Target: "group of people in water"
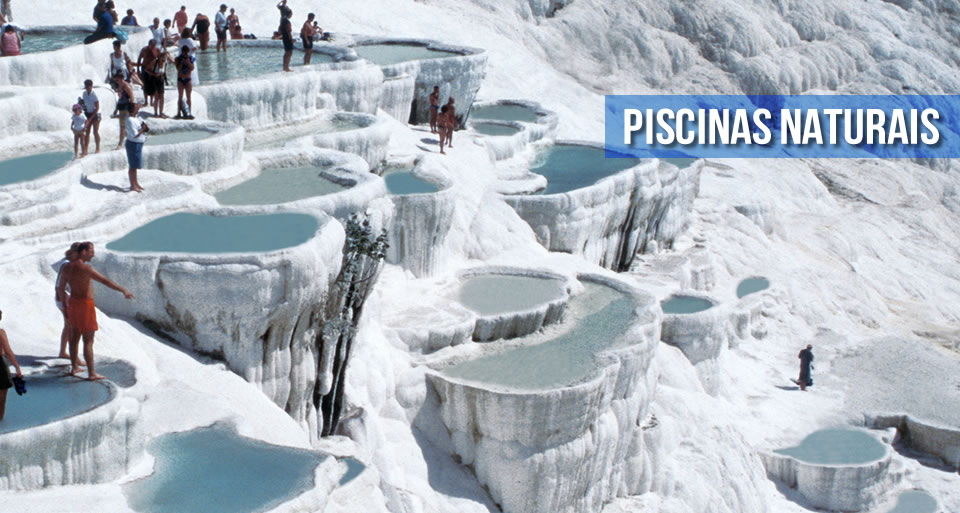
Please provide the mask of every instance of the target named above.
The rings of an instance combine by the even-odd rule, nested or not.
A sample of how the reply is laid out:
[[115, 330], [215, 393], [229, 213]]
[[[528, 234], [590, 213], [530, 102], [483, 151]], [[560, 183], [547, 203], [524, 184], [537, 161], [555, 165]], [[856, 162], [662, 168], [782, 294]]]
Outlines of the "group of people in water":
[[[55, 283], [55, 304], [63, 319], [58, 357], [70, 360], [70, 375], [79, 377], [84, 366], [88, 370], [86, 379], [93, 381], [105, 378], [95, 370], [94, 351], [94, 337], [98, 328], [94, 298], [94, 281], [123, 294], [126, 299], [134, 299], [134, 295], [95, 270], [89, 263], [96, 256], [93, 242], [75, 242], [66, 251], [63, 258], [52, 265], [57, 272]], [[22, 379], [23, 374], [4, 329], [0, 329], [0, 421], [4, 418], [7, 392], [14, 384], [9, 371], [9, 364], [15, 367], [15, 376]], [[79, 345], [81, 338], [83, 342], [83, 363], [79, 354]]]

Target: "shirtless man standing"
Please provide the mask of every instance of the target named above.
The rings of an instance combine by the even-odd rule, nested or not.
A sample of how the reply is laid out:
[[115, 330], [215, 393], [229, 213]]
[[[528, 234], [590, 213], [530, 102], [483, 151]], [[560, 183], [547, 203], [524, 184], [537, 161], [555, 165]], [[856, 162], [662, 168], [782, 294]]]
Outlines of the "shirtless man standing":
[[69, 285], [71, 291], [67, 304], [67, 317], [73, 329], [70, 338], [69, 348], [72, 366], [70, 375], [75, 375], [80, 371], [79, 358], [77, 354], [79, 341], [82, 335], [84, 345], [83, 352], [87, 367], [89, 380], [97, 380], [105, 378], [96, 373], [94, 367], [94, 354], [93, 349], [95, 332], [98, 328], [96, 317], [92, 280], [96, 280], [109, 288], [121, 292], [128, 299], [133, 299], [134, 295], [100, 274], [87, 263], [95, 256], [94, 245], [90, 242], [83, 242], [77, 246], [77, 260], [70, 262], [63, 267], [61, 280], [57, 292], [58, 297], [65, 297], [65, 288]]

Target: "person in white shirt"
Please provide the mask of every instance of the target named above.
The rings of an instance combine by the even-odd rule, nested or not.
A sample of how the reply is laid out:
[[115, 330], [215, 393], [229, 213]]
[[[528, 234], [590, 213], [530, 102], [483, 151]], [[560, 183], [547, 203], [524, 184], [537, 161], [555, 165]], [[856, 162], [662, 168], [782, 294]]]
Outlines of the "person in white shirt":
[[226, 12], [227, 8], [227, 4], [221, 4], [220, 9], [215, 16], [214, 25], [217, 38], [216, 50], [219, 52], [222, 46], [224, 53], [227, 49], [228, 29], [228, 24]]
[[93, 80], [87, 79], [84, 83], [85, 88], [80, 98], [80, 102], [83, 108], [86, 119], [86, 124], [84, 129], [83, 150], [81, 156], [87, 156], [91, 130], [95, 138], [96, 148], [96, 153], [100, 152], [100, 140], [99, 127], [101, 119], [100, 106], [99, 100], [95, 92], [93, 92]]
[[74, 159], [78, 159], [78, 150], [82, 144], [84, 130], [86, 123], [86, 119], [82, 114], [82, 106], [78, 103], [73, 105], [72, 109], [73, 113], [71, 121], [71, 129], [74, 135]]
[[152, 39], [155, 40], [159, 48], [162, 48], [164, 45], [164, 41], [166, 37], [166, 33], [164, 29], [161, 25], [159, 18], [154, 18], [153, 23], [150, 28], [152, 35]]
[[138, 116], [139, 111], [142, 104], [138, 103], [132, 103], [130, 109], [130, 115], [126, 121], [126, 139], [125, 146], [129, 167], [128, 175], [130, 182], [130, 191], [141, 192], [145, 189], [138, 184], [137, 174], [138, 169], [142, 168], [142, 152], [146, 137], [149, 127]]

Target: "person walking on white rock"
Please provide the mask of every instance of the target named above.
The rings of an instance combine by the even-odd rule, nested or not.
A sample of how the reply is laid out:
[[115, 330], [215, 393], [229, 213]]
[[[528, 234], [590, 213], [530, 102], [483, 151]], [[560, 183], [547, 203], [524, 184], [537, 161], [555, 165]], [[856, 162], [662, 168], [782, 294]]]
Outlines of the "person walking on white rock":
[[77, 103], [72, 106], [71, 130], [74, 135], [74, 161], [78, 158], [82, 145], [84, 130], [86, 124], [86, 120], [82, 113], [83, 109], [81, 104]]
[[447, 132], [447, 144], [449, 148], [453, 148], [452, 143], [452, 136], [458, 124], [455, 112], [454, 99], [451, 95], [448, 100], [446, 107], [448, 107], [447, 116], [448, 129]]
[[[22, 378], [22, 372], [15, 355], [10, 346], [8, 338], [4, 329], [0, 328], [0, 421], [2, 421], [5, 414], [5, 407], [7, 392], [14, 384], [10, 377], [7, 359], [15, 368], [16, 372], [15, 377]], [[0, 319], [2, 319], [2, 311], [0, 311]]]
[[123, 147], [126, 136], [126, 122], [130, 115], [131, 108], [135, 102], [134, 90], [131, 84], [123, 79], [122, 71], [118, 71], [113, 77], [114, 83], [118, 93], [117, 106], [117, 115], [119, 122], [119, 128], [120, 132], [118, 144], [115, 149], [118, 150]]
[[812, 362], [814, 358], [812, 351], [813, 345], [808, 344], [805, 349], [801, 350], [797, 357], [800, 359], [800, 369], [799, 378], [797, 381], [801, 391], [805, 391], [806, 388], [813, 385], [811, 371], [813, 367]]
[[58, 289], [58, 296], [65, 296], [65, 287], [69, 286], [71, 290], [67, 304], [67, 316], [72, 328], [69, 347], [72, 366], [70, 374], [76, 376], [80, 370], [78, 351], [79, 343], [81, 336], [84, 344], [83, 353], [88, 371], [88, 380], [97, 380], [105, 378], [95, 372], [94, 359], [94, 335], [98, 328], [96, 317], [92, 280], [95, 280], [112, 289], [122, 293], [126, 299], [133, 299], [134, 295], [99, 273], [88, 264], [95, 255], [94, 245], [90, 242], [83, 242], [78, 245], [78, 258], [64, 266], [62, 279]]
[[283, 42], [284, 51], [283, 60], [283, 71], [287, 72], [291, 72], [290, 63], [294, 46], [294, 40], [292, 36], [292, 24], [291, 19], [293, 14], [292, 10], [286, 4], [288, 0], [282, 0], [277, 6], [281, 14], [281, 19], [278, 31]]
[[433, 90], [429, 96], [430, 110], [430, 125], [431, 133], [438, 133], [438, 119], [440, 107], [439, 102], [440, 93], [439, 86], [434, 86]]
[[138, 103], [132, 103], [131, 108], [130, 115], [126, 121], [126, 137], [125, 148], [129, 166], [128, 175], [130, 183], [130, 190], [136, 192], [141, 192], [145, 189], [139, 184], [137, 177], [137, 171], [142, 168], [142, 152], [149, 126], [140, 119], [138, 114], [142, 104]]
[[[181, 53], [175, 60], [175, 66], [177, 71], [178, 101], [178, 113], [175, 119], [193, 119], [192, 113], [192, 75], [195, 66], [188, 46], [185, 45], [181, 47]], [[186, 103], [184, 103], [184, 94], [186, 94]]]

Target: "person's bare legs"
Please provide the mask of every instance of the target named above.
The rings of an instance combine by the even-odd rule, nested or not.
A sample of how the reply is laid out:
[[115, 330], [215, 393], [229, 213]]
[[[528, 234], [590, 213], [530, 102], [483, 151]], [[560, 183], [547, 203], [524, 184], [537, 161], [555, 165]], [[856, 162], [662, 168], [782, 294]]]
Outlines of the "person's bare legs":
[[88, 370], [88, 380], [99, 380], [104, 379], [104, 376], [97, 374], [94, 369], [94, 353], [93, 349], [95, 332], [83, 333], [83, 352]]
[[62, 312], [63, 320], [63, 326], [61, 334], [59, 358], [70, 358], [70, 357], [67, 351], [67, 348], [70, 337], [71, 332], [71, 328], [67, 319], [67, 316], [65, 312]]
[[311, 61], [312, 49], [313, 48], [309, 48], [305, 50], [304, 61], [304, 65], [309, 65]]
[[78, 354], [79, 342], [81, 335], [76, 329], [71, 328], [69, 342], [69, 355], [71, 362], [71, 368], [70, 375], [75, 376], [79, 373], [81, 367]]
[[7, 392], [8, 389], [0, 389], [0, 421], [2, 421], [4, 417], [5, 411], [5, 407]]
[[178, 78], [178, 108], [177, 119], [181, 118], [184, 112], [183, 105], [184, 98], [185, 88], [182, 82], [181, 83]]
[[131, 167], [128, 171], [128, 177], [130, 181], [130, 191], [141, 192], [145, 190], [139, 185], [137, 177], [137, 169]]
[[95, 141], [95, 153], [100, 153], [101, 138], [99, 132], [100, 119], [95, 117], [92, 124], [94, 137]]
[[291, 72], [290, 66], [290, 62], [292, 55], [292, 50], [285, 52], [283, 56], [283, 71], [287, 72]]
[[85, 125], [81, 142], [82, 146], [82, 152], [81, 156], [83, 157], [87, 155], [88, 151], [90, 136], [92, 130], [93, 124], [92, 120], [88, 119]]
[[189, 111], [189, 116], [192, 117], [194, 116], [193, 112], [192, 103], [192, 81], [185, 85], [186, 96], [186, 100]]

